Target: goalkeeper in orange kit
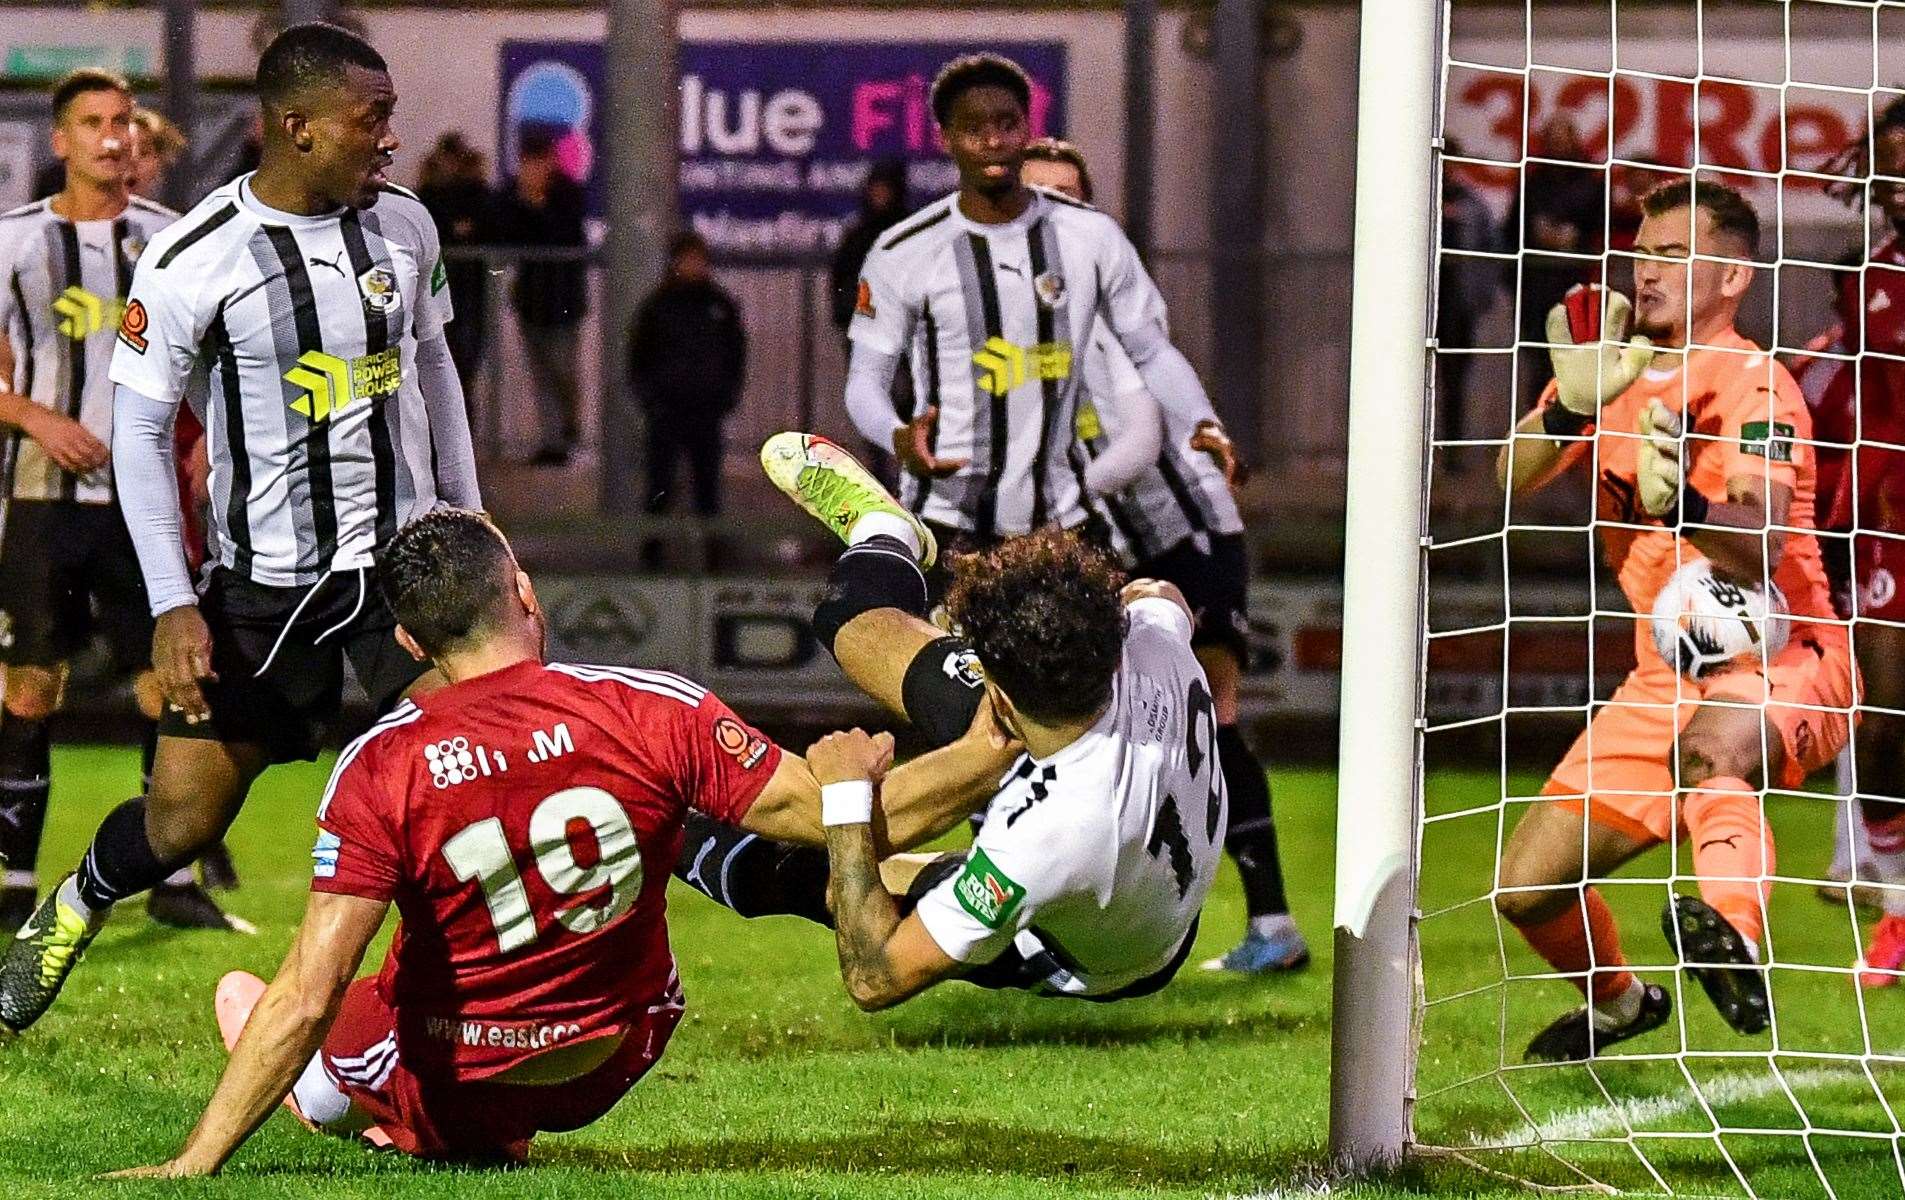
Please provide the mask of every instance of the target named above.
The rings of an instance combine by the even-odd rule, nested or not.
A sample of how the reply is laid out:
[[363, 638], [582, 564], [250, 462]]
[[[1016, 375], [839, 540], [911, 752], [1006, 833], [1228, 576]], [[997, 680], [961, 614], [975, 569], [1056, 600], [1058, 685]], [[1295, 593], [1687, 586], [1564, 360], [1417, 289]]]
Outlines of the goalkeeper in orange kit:
[[[1597, 889], [1587, 886], [1662, 841], [1691, 840], [1700, 896], [1671, 895], [1661, 921], [1669, 943], [1733, 1029], [1754, 1034], [1770, 1020], [1766, 981], [1757, 963], [1774, 852], [1758, 789], [1796, 786], [1846, 744], [1856, 684], [1844, 627], [1835, 623], [1814, 526], [1814, 458], [1809, 411], [1787, 371], [1733, 326], [1753, 278], [1760, 223], [1751, 205], [1731, 187], [1680, 182], [1649, 192], [1635, 248], [1633, 305], [1617, 293], [1579, 287], [1550, 315], [1548, 330], [1556, 376], [1500, 454], [1498, 476], [1514, 492], [1540, 487], [1591, 454], [1596, 477], [1596, 527], [1609, 564], [1635, 613], [1637, 665], [1576, 741], [1509, 837], [1499, 866], [1498, 910], [1558, 973], [1571, 979], [1589, 1001], [1543, 1029], [1527, 1047], [1530, 1060], [1580, 1060], [1666, 1022], [1672, 1005], [1666, 989], [1639, 980], [1626, 968], [1614, 919]], [[1694, 681], [1660, 658], [1646, 620], [1658, 592], [1681, 564], [1705, 557], [1719, 576], [1758, 586], [1767, 577], [1784, 594], [1794, 619], [1788, 645], [1771, 658]]]

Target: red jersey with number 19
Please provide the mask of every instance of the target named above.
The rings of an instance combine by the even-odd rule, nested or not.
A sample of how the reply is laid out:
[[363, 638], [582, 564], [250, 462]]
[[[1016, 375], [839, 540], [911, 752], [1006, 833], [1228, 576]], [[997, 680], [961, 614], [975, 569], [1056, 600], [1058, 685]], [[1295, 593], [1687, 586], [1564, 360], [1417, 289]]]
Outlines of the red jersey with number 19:
[[690, 806], [724, 822], [738, 823], [774, 773], [782, 752], [704, 688], [682, 677], [658, 671], [527, 662], [456, 684], [397, 708], [342, 753], [319, 809], [313, 889], [396, 903], [402, 921], [376, 984], [397, 1016], [398, 1051], [413, 1069], [483, 1079], [561, 1044], [624, 1032], [668, 995], [675, 977], [664, 917], [666, 887]]

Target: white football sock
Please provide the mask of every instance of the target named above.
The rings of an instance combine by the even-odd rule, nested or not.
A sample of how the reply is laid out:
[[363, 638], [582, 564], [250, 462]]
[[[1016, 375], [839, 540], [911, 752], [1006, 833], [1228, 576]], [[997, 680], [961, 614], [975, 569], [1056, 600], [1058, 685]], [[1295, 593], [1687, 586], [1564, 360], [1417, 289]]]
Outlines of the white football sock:
[[67, 876], [57, 890], [60, 902], [77, 913], [89, 923], [95, 921], [99, 915], [81, 899], [77, 887], [77, 874]]
[[1257, 915], [1249, 919], [1248, 931], [1253, 936], [1267, 939], [1286, 934], [1293, 934], [1298, 932], [1292, 916], [1287, 913]]
[[1628, 988], [1619, 995], [1606, 1002], [1597, 1002], [1592, 1005], [1592, 1018], [1595, 1028], [1605, 1032], [1623, 1027], [1633, 1022], [1640, 1014], [1645, 987], [1638, 978], [1633, 977]]
[[292, 1095], [301, 1113], [311, 1122], [321, 1127], [334, 1125], [343, 1119], [350, 1108], [350, 1098], [332, 1080], [323, 1066], [321, 1052], [314, 1055], [292, 1087]]
[[895, 538], [907, 546], [917, 558], [924, 551], [913, 523], [894, 513], [881, 511], [867, 513], [857, 519], [848, 534], [848, 545], [857, 546], [873, 537], [882, 535]]

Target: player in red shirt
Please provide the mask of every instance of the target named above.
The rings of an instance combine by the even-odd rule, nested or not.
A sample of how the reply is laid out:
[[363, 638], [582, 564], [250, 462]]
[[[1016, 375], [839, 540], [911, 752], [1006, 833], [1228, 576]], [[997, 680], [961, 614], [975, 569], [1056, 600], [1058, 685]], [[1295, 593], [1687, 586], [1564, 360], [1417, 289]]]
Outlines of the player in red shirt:
[[[1821, 405], [1830, 420], [1818, 436], [1860, 445], [1840, 456], [1845, 463], [1829, 496], [1822, 528], [1852, 533], [1851, 576], [1845, 607], [1854, 620], [1853, 641], [1863, 677], [1863, 717], [1858, 736], [1856, 786], [1879, 880], [1905, 884], [1905, 760], [1905, 452], [1886, 449], [1883, 444], [1905, 445], [1905, 186], [1880, 177], [1905, 177], [1905, 97], [1882, 109], [1870, 134], [1870, 164], [1862, 137], [1849, 154], [1849, 173], [1872, 176], [1870, 195], [1892, 229], [1861, 272], [1853, 272], [1839, 294], [1839, 326], [1821, 335], [1822, 348], [1859, 356], [1854, 360], [1816, 358], [1805, 365], [1806, 374], [1817, 379]], [[1887, 887], [1880, 899], [1886, 912], [1867, 941], [1860, 978], [1864, 987], [1888, 987], [1905, 977], [1905, 893]], [[1855, 206], [1864, 200], [1863, 189], [1847, 189]]]
[[[233, 1057], [204, 1115], [174, 1160], [129, 1174], [179, 1176], [214, 1173], [282, 1100], [312, 1128], [369, 1137], [416, 1156], [470, 1160], [521, 1159], [536, 1132], [576, 1129], [604, 1115], [659, 1058], [684, 1008], [664, 918], [666, 887], [689, 809], [775, 839], [820, 843], [819, 789], [803, 760], [773, 745], [703, 687], [668, 672], [544, 664], [541, 607], [501, 534], [479, 514], [442, 508], [405, 527], [381, 554], [378, 574], [406, 649], [442, 669], [451, 685], [398, 707], [343, 752], [319, 806], [313, 892], [303, 925], [273, 984], [236, 972], [221, 981], [216, 1008]], [[892, 846], [912, 845], [957, 823], [988, 794], [1001, 769], [1001, 750], [976, 737], [925, 756], [890, 776], [882, 792]], [[391, 903], [402, 919], [381, 972], [351, 982]]]

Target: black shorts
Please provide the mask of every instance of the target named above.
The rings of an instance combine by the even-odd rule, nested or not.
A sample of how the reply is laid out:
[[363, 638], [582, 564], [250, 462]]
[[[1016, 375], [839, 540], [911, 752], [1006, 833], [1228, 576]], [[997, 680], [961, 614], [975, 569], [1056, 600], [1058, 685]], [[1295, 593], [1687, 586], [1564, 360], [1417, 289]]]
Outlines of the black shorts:
[[[1068, 965], [1049, 949], [1027, 958], [1014, 943], [1007, 945], [1002, 953], [990, 962], [969, 966], [955, 977], [989, 990], [1030, 990], [1049, 997], [1108, 1002], [1151, 995], [1168, 984], [1188, 958], [1197, 935], [1198, 921], [1195, 916], [1175, 955], [1165, 967], [1112, 992], [1086, 997], [1042, 989], [1042, 985], [1057, 970]], [[942, 853], [918, 872], [897, 905], [902, 916], [910, 915], [925, 894], [964, 869], [969, 851]]]
[[160, 735], [264, 746], [273, 762], [313, 759], [339, 730], [345, 658], [378, 714], [385, 713], [430, 666], [413, 659], [394, 639], [395, 620], [368, 570], [340, 572], [309, 588], [280, 588], [255, 583], [223, 567], [217, 567], [203, 590], [198, 604], [211, 632], [216, 682], [203, 684], [212, 719], [193, 725], [168, 704], [159, 724]]
[[134, 547], [118, 506], [65, 501], [14, 500], [8, 508], [0, 541], [0, 663], [47, 668], [71, 659], [98, 632], [108, 643], [114, 666], [123, 673], [142, 669], [150, 663], [152, 624], [146, 590]]
[[1232, 652], [1240, 666], [1248, 662], [1249, 627], [1248, 616], [1249, 560], [1243, 534], [1209, 535], [1210, 553], [1203, 553], [1194, 537], [1184, 539], [1168, 550], [1141, 563], [1133, 571], [1134, 578], [1154, 578], [1174, 584], [1183, 592], [1195, 616], [1194, 646], [1219, 646]]

